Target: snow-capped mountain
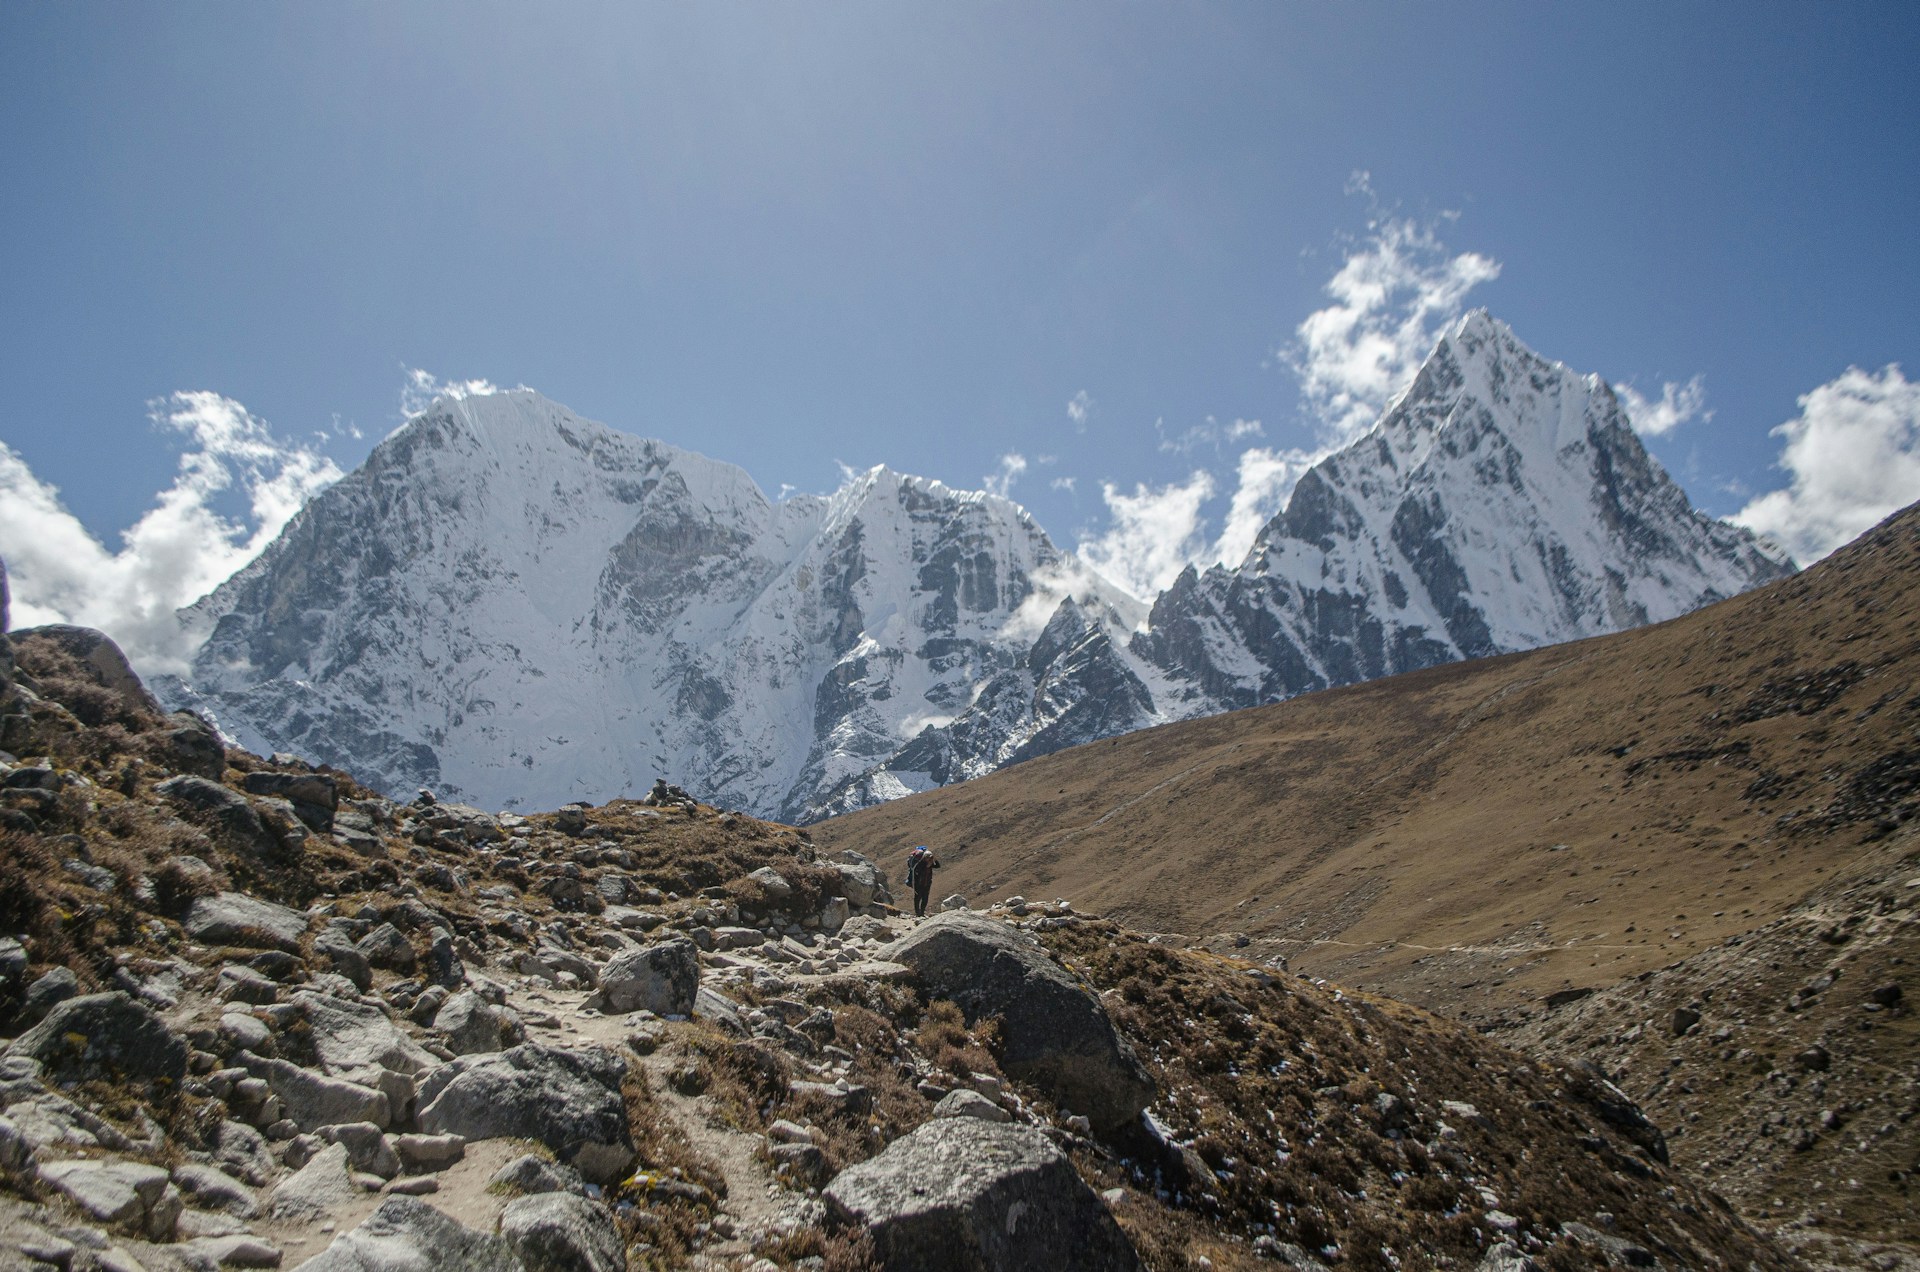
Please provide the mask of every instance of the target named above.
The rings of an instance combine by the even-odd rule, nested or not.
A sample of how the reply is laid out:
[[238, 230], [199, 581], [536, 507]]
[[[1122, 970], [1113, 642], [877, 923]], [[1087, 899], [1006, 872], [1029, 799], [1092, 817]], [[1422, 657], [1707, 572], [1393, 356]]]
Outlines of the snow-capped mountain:
[[[587, 421], [528, 390], [439, 401], [379, 446], [361, 468], [313, 500], [259, 559], [194, 608], [190, 620], [212, 626], [187, 684], [163, 687], [174, 699], [207, 710], [234, 739], [257, 750], [293, 749], [339, 765], [392, 792], [419, 786], [497, 806], [545, 807], [642, 791], [660, 774], [730, 806], [797, 817], [819, 796], [882, 765], [930, 722], [944, 722], [973, 703], [976, 687], [1025, 658], [1056, 602], [1073, 592], [1118, 613], [1130, 600], [1078, 567], [1011, 501], [873, 468], [832, 496], [770, 502], [741, 469]], [[898, 777], [871, 781], [876, 798], [909, 790]]]
[[1457, 322], [1372, 432], [1309, 471], [1237, 569], [1190, 570], [1148, 608], [1078, 564], [1009, 500], [874, 468], [831, 496], [769, 501], [741, 469], [593, 424], [528, 390], [439, 401], [381, 445], [363, 467], [314, 500], [258, 560], [194, 608], [191, 620], [212, 625], [189, 681], [161, 687], [177, 703], [202, 707], [245, 746], [310, 753], [398, 793], [420, 784], [486, 805], [540, 807], [640, 791], [661, 774], [719, 802], [797, 821], [849, 810], [1115, 733], [1444, 662], [1593, 635], [1670, 617], [1792, 571], [1792, 564], [1745, 532], [1699, 514], [1642, 448], [1608, 386], [1538, 357], [1483, 312]]
[[[1063, 607], [1049, 628], [1053, 643], [987, 683], [974, 707], [950, 724], [927, 732], [892, 761], [893, 776], [934, 784], [978, 776], [1017, 759], [1149, 724], [1273, 702], [1302, 693], [1449, 662], [1577, 639], [1671, 618], [1794, 571], [1791, 561], [1746, 531], [1701, 515], [1645, 451], [1608, 385], [1536, 355], [1483, 310], [1464, 316], [1443, 336], [1415, 379], [1366, 435], [1309, 470], [1237, 568], [1189, 569], [1154, 601], [1146, 626], [1120, 636], [1113, 621], [1089, 622], [1082, 607]], [[873, 782], [851, 786], [827, 810], [847, 811], [881, 793]]]

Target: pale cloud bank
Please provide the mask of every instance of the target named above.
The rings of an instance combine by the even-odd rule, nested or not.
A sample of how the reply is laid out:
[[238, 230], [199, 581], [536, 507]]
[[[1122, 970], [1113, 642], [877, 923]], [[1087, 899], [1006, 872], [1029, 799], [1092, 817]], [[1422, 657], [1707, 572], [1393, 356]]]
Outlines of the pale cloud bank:
[[1312, 313], [1296, 328], [1294, 341], [1280, 355], [1299, 377], [1304, 403], [1321, 426], [1323, 442], [1334, 449], [1369, 430], [1392, 398], [1408, 385], [1446, 326], [1459, 317], [1470, 290], [1499, 276], [1501, 265], [1489, 257], [1470, 252], [1450, 256], [1433, 226], [1405, 218], [1385, 217], [1370, 222], [1368, 236], [1348, 256], [1325, 288], [1333, 303]]
[[[105, 548], [61, 503], [57, 489], [39, 480], [15, 451], [0, 442], [0, 555], [7, 563], [13, 595], [12, 624], [17, 627], [67, 622], [98, 628], [120, 643], [143, 675], [183, 671], [201, 634], [187, 631], [175, 615], [251, 561], [310, 497], [343, 475], [335, 462], [315, 449], [277, 437], [269, 426], [235, 401], [210, 392], [181, 392], [152, 404], [153, 422], [187, 439], [174, 482], [124, 535], [118, 552]], [[237, 492], [248, 511], [232, 520], [214, 508], [216, 499]]]
[[1897, 365], [1888, 365], [1878, 375], [1855, 367], [1798, 399], [1802, 414], [1771, 431], [1786, 440], [1776, 466], [1789, 473], [1789, 486], [1754, 498], [1732, 520], [1776, 540], [1804, 565], [1822, 558], [1900, 508], [1920, 499], [1920, 385], [1907, 381]]

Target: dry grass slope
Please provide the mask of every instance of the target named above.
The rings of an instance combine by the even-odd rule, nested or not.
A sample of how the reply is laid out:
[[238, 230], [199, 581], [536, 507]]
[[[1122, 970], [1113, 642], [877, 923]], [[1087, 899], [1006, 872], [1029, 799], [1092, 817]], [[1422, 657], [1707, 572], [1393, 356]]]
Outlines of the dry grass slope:
[[1141, 927], [1208, 938], [1301, 967], [1478, 1021], [1562, 989], [1609, 984], [1696, 953], [1778, 915], [1913, 812], [1920, 799], [1920, 585], [1920, 515], [1910, 508], [1807, 573], [1662, 625], [1594, 640], [1408, 675], [1099, 742], [817, 826], [821, 846], [857, 848], [899, 870], [907, 845], [936, 844], [946, 864], [936, 888], [985, 902], [1012, 894], [1063, 896]]

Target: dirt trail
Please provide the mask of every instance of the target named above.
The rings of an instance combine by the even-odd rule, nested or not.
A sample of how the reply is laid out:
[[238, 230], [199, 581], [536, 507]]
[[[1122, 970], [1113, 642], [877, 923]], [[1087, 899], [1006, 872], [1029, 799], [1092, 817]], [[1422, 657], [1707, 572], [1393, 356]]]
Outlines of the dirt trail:
[[[713, 1164], [726, 1183], [726, 1196], [718, 1210], [732, 1221], [734, 1235], [705, 1247], [709, 1256], [726, 1256], [750, 1252], [755, 1236], [791, 1227], [805, 1207], [805, 1199], [776, 1186], [767, 1163], [757, 1156], [761, 1137], [726, 1126], [711, 1097], [683, 1095], [671, 1085], [667, 1076], [682, 1056], [674, 1043], [670, 1040], [658, 1049], [639, 1058], [639, 1066], [659, 1107], [700, 1156]], [[563, 1044], [593, 1044], [622, 1050], [634, 1024], [631, 1018], [580, 1012], [588, 992], [556, 989], [518, 990], [509, 994], [509, 1003], [528, 1020], [530, 1039]]]
[[732, 1240], [710, 1248], [713, 1254], [744, 1252], [749, 1248], [751, 1234], [778, 1228], [791, 1210], [780, 1202], [784, 1192], [776, 1185], [766, 1162], [756, 1155], [762, 1137], [724, 1125], [710, 1096], [688, 1096], [675, 1090], [666, 1078], [676, 1059], [663, 1050], [643, 1058], [642, 1064], [658, 1104], [702, 1157], [712, 1162], [725, 1179], [727, 1192], [720, 1210], [732, 1218], [737, 1236]]

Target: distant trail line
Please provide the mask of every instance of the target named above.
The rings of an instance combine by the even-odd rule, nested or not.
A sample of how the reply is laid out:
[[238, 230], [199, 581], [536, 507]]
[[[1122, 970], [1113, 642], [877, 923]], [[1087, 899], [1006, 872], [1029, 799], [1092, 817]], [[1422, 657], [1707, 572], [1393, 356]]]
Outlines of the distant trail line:
[[1646, 946], [1593, 943], [1584, 943], [1576, 940], [1561, 944], [1493, 945], [1469, 945], [1431, 946], [1405, 941], [1348, 942], [1332, 938], [1317, 938], [1255, 937], [1256, 941], [1304, 946], [1320, 946], [1329, 945], [1357, 949], [1387, 949], [1400, 948], [1430, 952], [1513, 954], [1578, 950], [1616, 950], [1645, 952], [1653, 947]]

